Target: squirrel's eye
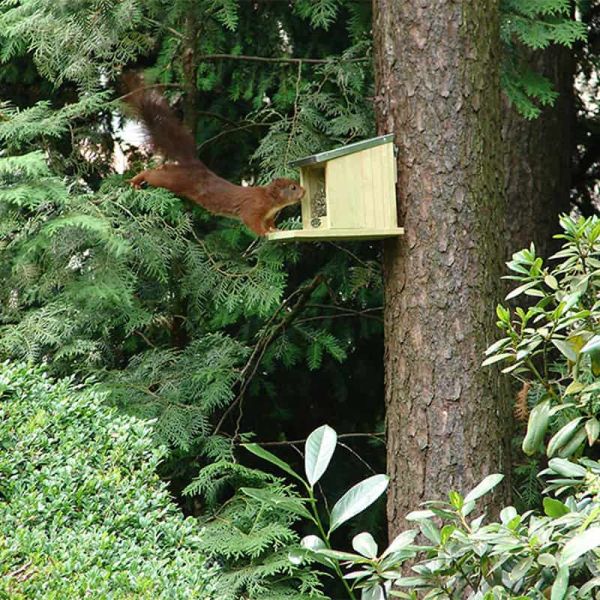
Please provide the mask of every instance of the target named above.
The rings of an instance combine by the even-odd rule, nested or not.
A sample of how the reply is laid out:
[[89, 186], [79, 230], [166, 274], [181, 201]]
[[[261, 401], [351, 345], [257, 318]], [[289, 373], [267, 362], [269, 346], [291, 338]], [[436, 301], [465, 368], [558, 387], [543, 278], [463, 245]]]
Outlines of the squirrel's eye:
[[297, 189], [296, 186], [297, 185], [292, 185], [291, 188], [292, 191], [295, 191]]

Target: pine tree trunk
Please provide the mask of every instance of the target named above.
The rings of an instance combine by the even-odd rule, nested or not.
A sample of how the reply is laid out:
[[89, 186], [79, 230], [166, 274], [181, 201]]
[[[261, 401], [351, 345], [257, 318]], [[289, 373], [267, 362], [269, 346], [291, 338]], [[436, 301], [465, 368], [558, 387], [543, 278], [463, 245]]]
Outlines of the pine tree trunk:
[[[398, 192], [400, 221], [406, 230], [404, 237], [387, 242], [384, 248], [386, 385], [388, 471], [391, 476], [388, 515], [391, 536], [404, 525], [403, 516], [425, 500], [445, 498], [451, 489], [466, 492], [489, 473], [510, 471], [507, 428], [510, 421], [510, 400], [506, 383], [495, 368], [480, 368], [485, 348], [497, 337], [494, 308], [498, 301], [502, 266], [504, 209], [501, 128], [502, 106], [499, 78], [499, 0], [440, 2], [433, 0], [374, 0], [374, 24], [379, 132], [394, 132], [398, 149]], [[496, 496], [507, 495], [507, 484]]]
[[540, 117], [534, 120], [526, 120], [505, 102], [505, 117], [503, 123], [503, 138], [505, 146], [506, 232], [506, 261], [515, 252], [534, 243], [539, 254], [547, 256], [557, 249], [558, 243], [551, 238], [558, 230], [558, 215], [570, 210], [571, 164], [574, 148], [575, 113], [574, 108], [574, 77], [575, 63], [572, 51], [566, 48], [554, 46], [544, 51], [532, 54], [530, 64], [535, 71], [546, 76], [552, 83], [559, 96], [554, 106], [545, 108]]

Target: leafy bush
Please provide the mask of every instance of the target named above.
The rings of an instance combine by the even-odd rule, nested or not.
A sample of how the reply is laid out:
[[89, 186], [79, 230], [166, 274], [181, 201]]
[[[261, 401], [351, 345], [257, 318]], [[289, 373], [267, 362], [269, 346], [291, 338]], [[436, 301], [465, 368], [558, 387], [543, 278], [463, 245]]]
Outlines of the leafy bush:
[[210, 598], [206, 582], [210, 574], [204, 554], [199, 551], [198, 527], [195, 521], [183, 518], [155, 472], [163, 451], [156, 449], [148, 426], [133, 418], [118, 415], [103, 404], [103, 397], [91, 386], [78, 388], [69, 380], [51, 382], [39, 368], [5, 363], [0, 366], [0, 598], [76, 600], [87, 597], [117, 599]]
[[[306, 560], [324, 565], [345, 581], [348, 595], [352, 600], [358, 591], [362, 600], [384, 600], [393, 596], [410, 600], [425, 599], [513, 600], [594, 598], [600, 586], [600, 469], [600, 462], [582, 458], [579, 465], [561, 458], [552, 459], [543, 474], [550, 476], [548, 490], [559, 494], [570, 491], [562, 501], [547, 495], [544, 499], [544, 514], [538, 515], [531, 511], [521, 514], [511, 505], [502, 510], [499, 522], [484, 523], [485, 513], [472, 518], [477, 501], [502, 480], [502, 475], [490, 475], [464, 497], [457, 492], [450, 492], [448, 502], [428, 502], [424, 509], [408, 514], [407, 519], [416, 523], [418, 528], [401, 532], [381, 553], [371, 533], [361, 532], [352, 541], [354, 553], [332, 549], [331, 534], [338, 526], [369, 506], [386, 489], [386, 476], [376, 475], [356, 485], [340, 498], [330, 510], [323, 508], [329, 516], [329, 527], [325, 525], [316, 507], [315, 485], [327, 469], [337, 441], [335, 432], [326, 426], [314, 431], [306, 442], [305, 454], [306, 480], [277, 457], [255, 445], [247, 446], [250, 450], [288, 473], [306, 489], [307, 497], [275, 495], [252, 489], [244, 491], [267, 508], [294, 511], [315, 527], [315, 534], [306, 536], [301, 543], [303, 549], [290, 553], [290, 563], [300, 565]], [[420, 532], [429, 545], [417, 545], [414, 540]], [[403, 576], [409, 565], [414, 575]]]
[[[488, 349], [484, 364], [509, 363], [503, 370], [523, 382], [523, 392], [519, 396], [519, 413], [530, 417], [522, 448], [527, 455], [546, 453], [549, 466], [538, 474], [547, 484], [543, 497], [543, 515], [530, 511], [520, 514], [512, 505], [502, 510], [499, 521], [484, 525], [484, 514], [471, 518], [476, 501], [503, 478], [492, 474], [466, 496], [450, 491], [448, 502], [428, 502], [424, 510], [411, 513], [407, 518], [415, 522], [430, 545], [418, 547], [412, 543], [418, 530], [402, 532], [381, 555], [371, 535], [365, 532], [353, 538], [356, 554], [331, 550], [321, 541], [304, 541], [311, 554], [320, 556], [351, 568], [346, 577], [362, 590], [362, 599], [379, 600], [389, 595], [412, 599], [425, 592], [425, 598], [538, 599], [549, 597], [553, 600], [598, 597], [600, 578], [600, 462], [584, 457], [600, 438], [600, 301], [600, 218], [576, 219], [565, 216], [561, 220], [563, 248], [552, 258], [558, 262], [551, 269], [535, 254], [535, 247], [516, 253], [508, 264], [514, 275], [507, 277], [520, 285], [506, 296], [508, 300], [524, 295], [538, 300], [532, 307], [498, 307], [498, 326], [506, 335]], [[404, 578], [400, 572], [407, 560], [415, 574]]]
[[[315, 534], [303, 539], [304, 552], [290, 557], [297, 565], [304, 557], [319, 561], [351, 583], [350, 597], [359, 589], [363, 600], [383, 600], [391, 596], [414, 600], [418, 598], [502, 600], [599, 598], [600, 584], [600, 462], [589, 457], [600, 437], [600, 218], [575, 219], [565, 216], [561, 220], [563, 247], [552, 259], [557, 261], [553, 267], [546, 266], [533, 247], [514, 254], [508, 265], [513, 273], [508, 278], [519, 283], [506, 299], [528, 296], [537, 302], [513, 308], [498, 306], [498, 326], [506, 335], [488, 349], [484, 365], [508, 363], [504, 369], [524, 384], [516, 406], [521, 417], [528, 417], [527, 431], [523, 441], [523, 451], [530, 456], [546, 455], [547, 467], [537, 474], [547, 488], [543, 492], [543, 513], [528, 511], [520, 513], [512, 505], [502, 509], [499, 521], [485, 524], [485, 513], [472, 517], [478, 501], [502, 479], [502, 475], [490, 475], [466, 496], [452, 490], [447, 502], [435, 501], [406, 517], [417, 525], [414, 530], [404, 531], [381, 553], [369, 532], [359, 533], [353, 540], [354, 553], [332, 549], [329, 536], [336, 523], [336, 508], [352, 490], [332, 508], [329, 531], [324, 528], [315, 508], [314, 484], [327, 468], [336, 443], [335, 433], [324, 427], [311, 434], [305, 448], [307, 482], [270, 453], [252, 445], [248, 448], [292, 475], [308, 491], [307, 506], [312, 512], [304, 517], [316, 527]], [[419, 531], [430, 544], [417, 546], [414, 541]], [[413, 575], [405, 576], [410, 564]]]
[[[548, 457], [557, 456], [563, 458], [581, 455], [585, 448], [594, 445], [600, 436], [600, 385], [596, 379], [600, 374], [600, 305], [597, 300], [600, 289], [600, 220], [596, 217], [575, 219], [566, 216], [561, 219], [562, 233], [555, 237], [565, 240], [563, 248], [551, 258], [561, 261], [553, 267], [546, 266], [533, 247], [514, 254], [508, 265], [513, 274], [508, 277], [519, 284], [506, 298], [511, 299], [523, 295], [538, 300], [533, 306], [518, 307], [513, 311], [500, 305], [497, 310], [499, 327], [506, 335], [489, 348], [485, 364], [500, 362], [508, 363], [503, 372], [512, 374], [525, 384], [530, 401], [536, 402], [533, 407], [525, 405], [518, 408], [523, 414], [530, 411], [527, 432], [523, 442], [523, 451], [530, 456], [544, 449]], [[546, 445], [547, 432], [554, 434]]]

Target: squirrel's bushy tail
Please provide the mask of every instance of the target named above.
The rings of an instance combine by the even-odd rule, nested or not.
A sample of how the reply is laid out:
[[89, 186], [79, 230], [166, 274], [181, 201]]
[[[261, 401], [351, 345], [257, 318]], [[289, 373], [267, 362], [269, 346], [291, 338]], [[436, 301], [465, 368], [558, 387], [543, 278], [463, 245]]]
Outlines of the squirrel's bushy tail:
[[196, 156], [195, 142], [191, 133], [177, 117], [172, 110], [163, 96], [155, 88], [147, 87], [141, 75], [135, 72], [124, 73], [122, 78], [127, 94], [123, 99], [132, 109], [134, 114], [142, 123], [146, 131], [149, 143], [153, 150], [159, 152], [166, 158], [180, 163], [201, 162]]

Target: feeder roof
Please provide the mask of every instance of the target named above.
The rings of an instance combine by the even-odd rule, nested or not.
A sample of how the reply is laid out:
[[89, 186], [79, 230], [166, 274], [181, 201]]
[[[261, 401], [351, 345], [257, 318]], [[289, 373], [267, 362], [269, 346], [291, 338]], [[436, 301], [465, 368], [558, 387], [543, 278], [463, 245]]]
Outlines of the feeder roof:
[[357, 142], [328, 151], [318, 153], [313, 155], [298, 159], [289, 163], [290, 167], [298, 167], [322, 163], [332, 159], [362, 151], [371, 148], [393, 141], [393, 134], [387, 134], [381, 136]]

